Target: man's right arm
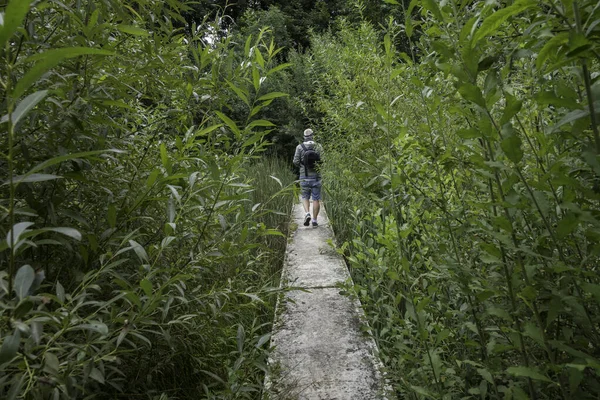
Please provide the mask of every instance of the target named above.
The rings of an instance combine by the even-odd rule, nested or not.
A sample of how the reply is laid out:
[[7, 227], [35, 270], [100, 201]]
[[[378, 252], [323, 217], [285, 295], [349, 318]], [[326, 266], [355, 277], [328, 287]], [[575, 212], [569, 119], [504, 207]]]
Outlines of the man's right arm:
[[297, 166], [300, 166], [300, 159], [301, 147], [297, 145], [293, 161], [293, 164]]
[[322, 145], [318, 143], [316, 149], [316, 150], [319, 154], [322, 158], [323, 156], [323, 149]]

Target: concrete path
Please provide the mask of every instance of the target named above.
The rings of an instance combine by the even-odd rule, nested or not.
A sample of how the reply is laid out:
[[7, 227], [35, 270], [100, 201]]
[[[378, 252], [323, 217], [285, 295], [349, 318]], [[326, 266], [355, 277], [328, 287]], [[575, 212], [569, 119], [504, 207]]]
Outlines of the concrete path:
[[278, 303], [271, 343], [275, 348], [269, 361], [273, 373], [265, 379], [267, 391], [264, 400], [377, 400], [390, 398], [385, 395], [380, 363], [375, 355], [376, 349], [375, 342], [360, 332], [360, 322], [364, 315], [358, 302], [340, 294], [336, 284], [347, 280], [349, 275], [343, 260], [327, 242], [334, 238], [325, 211], [322, 206], [317, 228], [303, 226], [304, 211], [300, 203], [293, 209], [293, 223], [299, 225], [288, 244], [282, 279], [282, 286], [297, 288], [289, 291]]

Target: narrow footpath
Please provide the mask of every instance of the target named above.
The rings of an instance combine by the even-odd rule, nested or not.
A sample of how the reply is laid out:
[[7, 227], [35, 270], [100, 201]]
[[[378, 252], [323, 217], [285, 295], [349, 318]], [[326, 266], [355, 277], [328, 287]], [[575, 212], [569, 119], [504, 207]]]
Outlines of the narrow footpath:
[[297, 204], [293, 211], [293, 223], [298, 225], [288, 244], [282, 278], [282, 286], [292, 288], [278, 303], [271, 345], [276, 346], [269, 362], [273, 370], [272, 375], [266, 377], [266, 395], [263, 400], [376, 400], [390, 399], [384, 393], [384, 383], [374, 341], [360, 332], [361, 320], [364, 316], [359, 302], [342, 295], [336, 284], [346, 281], [350, 276], [343, 260], [327, 242], [334, 238], [325, 210], [321, 207], [318, 228], [303, 226], [304, 211], [301, 204]]

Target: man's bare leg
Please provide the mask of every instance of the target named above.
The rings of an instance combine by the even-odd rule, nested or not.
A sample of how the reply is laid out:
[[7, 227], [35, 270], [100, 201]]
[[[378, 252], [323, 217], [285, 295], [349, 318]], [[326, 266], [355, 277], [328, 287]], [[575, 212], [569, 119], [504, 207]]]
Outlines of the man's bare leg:
[[320, 210], [320, 201], [318, 200], [313, 200], [313, 220], [316, 221]]
[[302, 199], [302, 203], [305, 211], [304, 222], [304, 226], [309, 226], [311, 218], [310, 211], [310, 203], [309, 199]]
[[305, 211], [305, 213], [310, 213], [310, 203], [309, 199], [302, 199], [303, 206]]

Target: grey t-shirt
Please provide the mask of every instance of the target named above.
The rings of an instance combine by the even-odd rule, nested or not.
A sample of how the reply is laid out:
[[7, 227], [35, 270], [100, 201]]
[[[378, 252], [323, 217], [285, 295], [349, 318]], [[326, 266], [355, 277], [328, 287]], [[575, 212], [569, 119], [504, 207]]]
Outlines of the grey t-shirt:
[[[307, 169], [302, 163], [304, 156], [305, 151], [300, 143], [296, 148], [293, 163], [300, 168], [300, 177], [318, 177], [319, 173], [313, 169]], [[322, 158], [323, 155], [323, 150], [321, 146], [317, 143], [313, 141], [308, 141], [303, 143], [306, 148], [315, 150]]]

